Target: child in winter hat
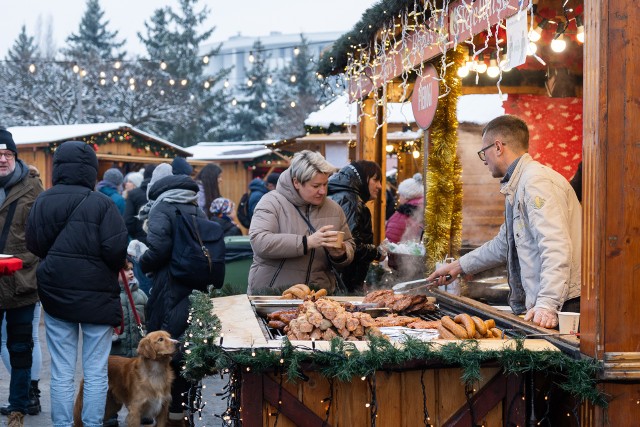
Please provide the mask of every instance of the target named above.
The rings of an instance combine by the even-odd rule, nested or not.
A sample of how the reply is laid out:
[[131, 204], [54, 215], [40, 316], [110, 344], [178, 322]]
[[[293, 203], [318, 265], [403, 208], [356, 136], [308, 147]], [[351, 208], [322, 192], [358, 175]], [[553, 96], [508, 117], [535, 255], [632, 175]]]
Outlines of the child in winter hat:
[[422, 175], [420, 173], [416, 173], [413, 177], [403, 180], [398, 187], [397, 191], [400, 197], [402, 197], [406, 201], [414, 199], [423, 196], [424, 190]]

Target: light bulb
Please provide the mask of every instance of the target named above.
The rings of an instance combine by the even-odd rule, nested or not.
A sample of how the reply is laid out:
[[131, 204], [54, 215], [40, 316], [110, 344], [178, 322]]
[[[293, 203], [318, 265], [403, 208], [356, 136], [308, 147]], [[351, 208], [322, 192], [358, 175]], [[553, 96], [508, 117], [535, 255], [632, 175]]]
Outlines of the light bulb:
[[466, 65], [458, 68], [457, 73], [458, 77], [463, 78], [464, 78], [469, 75], [469, 70]]
[[487, 69], [487, 76], [494, 78], [498, 77], [500, 73], [500, 68], [498, 67], [497, 60], [495, 59], [491, 59], [489, 65]]
[[584, 43], [585, 38], [584, 31], [584, 27], [583, 25], [579, 25], [577, 28], [577, 31], [576, 38], [579, 43]]
[[223, 86], [226, 88], [230, 87], [229, 86], [229, 81], [227, 80], [225, 80]]
[[296, 105], [295, 101], [291, 101], [290, 106], [292, 107], [290, 108], [295, 108], [296, 106]]
[[295, 56], [299, 55], [300, 51], [301, 50], [297, 47], [296, 46], [293, 50], [294, 55], [297, 55]]
[[234, 98], [231, 103], [232, 103], [233, 106], [236, 106], [237, 104], [237, 100]]
[[527, 49], [527, 55], [529, 56], [533, 56], [537, 51], [537, 46], [535, 43], [531, 42], [530, 42]]
[[121, 66], [122, 65], [120, 61], [119, 60], [114, 63], [114, 67], [115, 69], [119, 69]]
[[150, 79], [148, 79], [146, 83], [148, 87], [151, 87], [153, 83], [154, 82]]
[[528, 34], [530, 42], [536, 42], [540, 40], [541, 38], [541, 31], [540, 27], [537, 27], [533, 30], [529, 31], [529, 34]]
[[80, 72], [80, 76], [83, 77], [84, 77], [88, 74], [87, 73], [86, 69], [82, 69]]
[[132, 76], [129, 80], [129, 84], [133, 85], [134, 83], [135, 85], [135, 80]]
[[248, 58], [249, 62], [253, 63], [255, 60], [255, 56], [254, 58], [253, 52], [250, 52], [249, 56]]
[[72, 69], [74, 73], [78, 74], [76, 73], [78, 73], [80, 69], [78, 65], [76, 64], [74, 64]]
[[205, 81], [204, 84], [205, 89], [208, 89], [210, 87], [210, 83], [209, 81]]
[[566, 48], [566, 42], [564, 39], [563, 34], [552, 40], [552, 41], [550, 46], [553, 51], [557, 53], [559, 53], [563, 52]]
[[29, 68], [29, 72], [34, 73], [35, 73], [36, 69], [36, 68], [35, 64], [30, 64]]
[[416, 160], [417, 159], [420, 157], [420, 152], [416, 150], [414, 150], [413, 152], [413, 156]]
[[204, 56], [203, 58], [203, 62], [204, 64], [208, 64], [209, 62], [209, 56]]
[[106, 73], [103, 71], [102, 70], [99, 74], [100, 77], [102, 78], [106, 78]]
[[106, 83], [106, 79], [102, 78], [101, 80], [100, 78], [100, 85], [104, 86]]
[[253, 85], [253, 82], [250, 78], [247, 82], [247, 86], [250, 87], [254, 86]]
[[484, 73], [486, 72], [488, 68], [486, 63], [485, 63], [484, 60], [480, 61], [479, 61], [476, 66], [476, 71], [479, 73]]
[[388, 144], [387, 146], [386, 144], [386, 150], [388, 153], [392, 153], [394, 149], [394, 146], [392, 144]]
[[273, 83], [273, 80], [271, 76], [268, 76], [267, 80], [266, 81], [267, 84], [270, 85]]
[[297, 79], [295, 75], [291, 75], [290, 80], [293, 83], [295, 83]]
[[167, 68], [167, 64], [163, 61], [161, 61], [160, 66], [161, 69], [164, 70]]
[[265, 109], [267, 105], [266, 102], [262, 101], [260, 105], [262, 109]]

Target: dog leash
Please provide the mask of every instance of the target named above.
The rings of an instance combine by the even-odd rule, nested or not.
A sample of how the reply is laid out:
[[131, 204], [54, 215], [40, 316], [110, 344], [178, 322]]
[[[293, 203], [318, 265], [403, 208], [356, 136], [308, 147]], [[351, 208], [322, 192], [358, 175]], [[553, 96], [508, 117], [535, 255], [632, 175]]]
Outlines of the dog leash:
[[[125, 289], [132, 311], [134, 318], [136, 322], [136, 326], [141, 337], [145, 337], [145, 333], [141, 323], [141, 321], [137, 311], [135, 305], [129, 285], [126, 276], [124, 269], [121, 269], [119, 273]], [[120, 331], [115, 329], [116, 334], [120, 335], [124, 330], [124, 312], [122, 312], [121, 325]]]

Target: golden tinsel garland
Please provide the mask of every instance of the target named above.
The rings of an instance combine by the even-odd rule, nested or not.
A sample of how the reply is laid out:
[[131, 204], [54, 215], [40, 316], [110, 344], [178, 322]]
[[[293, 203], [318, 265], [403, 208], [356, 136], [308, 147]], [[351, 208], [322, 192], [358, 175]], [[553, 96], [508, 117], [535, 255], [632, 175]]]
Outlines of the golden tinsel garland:
[[[438, 101], [438, 107], [430, 129], [430, 141], [426, 179], [425, 233], [424, 240], [427, 255], [426, 260], [427, 271], [433, 271], [437, 262], [458, 252], [461, 244], [462, 210], [462, 189], [461, 174], [462, 168], [457, 153], [458, 129], [457, 112], [457, 103], [461, 93], [461, 82], [457, 75], [457, 71], [464, 61], [463, 47], [459, 45], [457, 49], [447, 52], [447, 64], [445, 78], [446, 84], [440, 81], [440, 93], [445, 93], [448, 85], [449, 94]], [[440, 72], [442, 64], [436, 63], [436, 69]]]

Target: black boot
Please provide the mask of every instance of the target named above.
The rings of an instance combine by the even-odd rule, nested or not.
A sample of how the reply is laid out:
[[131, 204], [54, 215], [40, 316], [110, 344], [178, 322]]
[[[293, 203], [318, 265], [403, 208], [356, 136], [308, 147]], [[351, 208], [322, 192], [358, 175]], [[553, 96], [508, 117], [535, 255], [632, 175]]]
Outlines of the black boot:
[[40, 398], [40, 391], [38, 387], [38, 380], [32, 380], [29, 392], [29, 403], [27, 409], [27, 413], [30, 415], [38, 415], [41, 411], [41, 406], [39, 398]]
[[[29, 393], [29, 403], [27, 407], [27, 413], [30, 415], [38, 415], [41, 411], [41, 405], [39, 399], [40, 395], [40, 391], [38, 387], [38, 381], [31, 380], [31, 383]], [[0, 415], [8, 415], [12, 412], [8, 404], [7, 405], [0, 407]]]

